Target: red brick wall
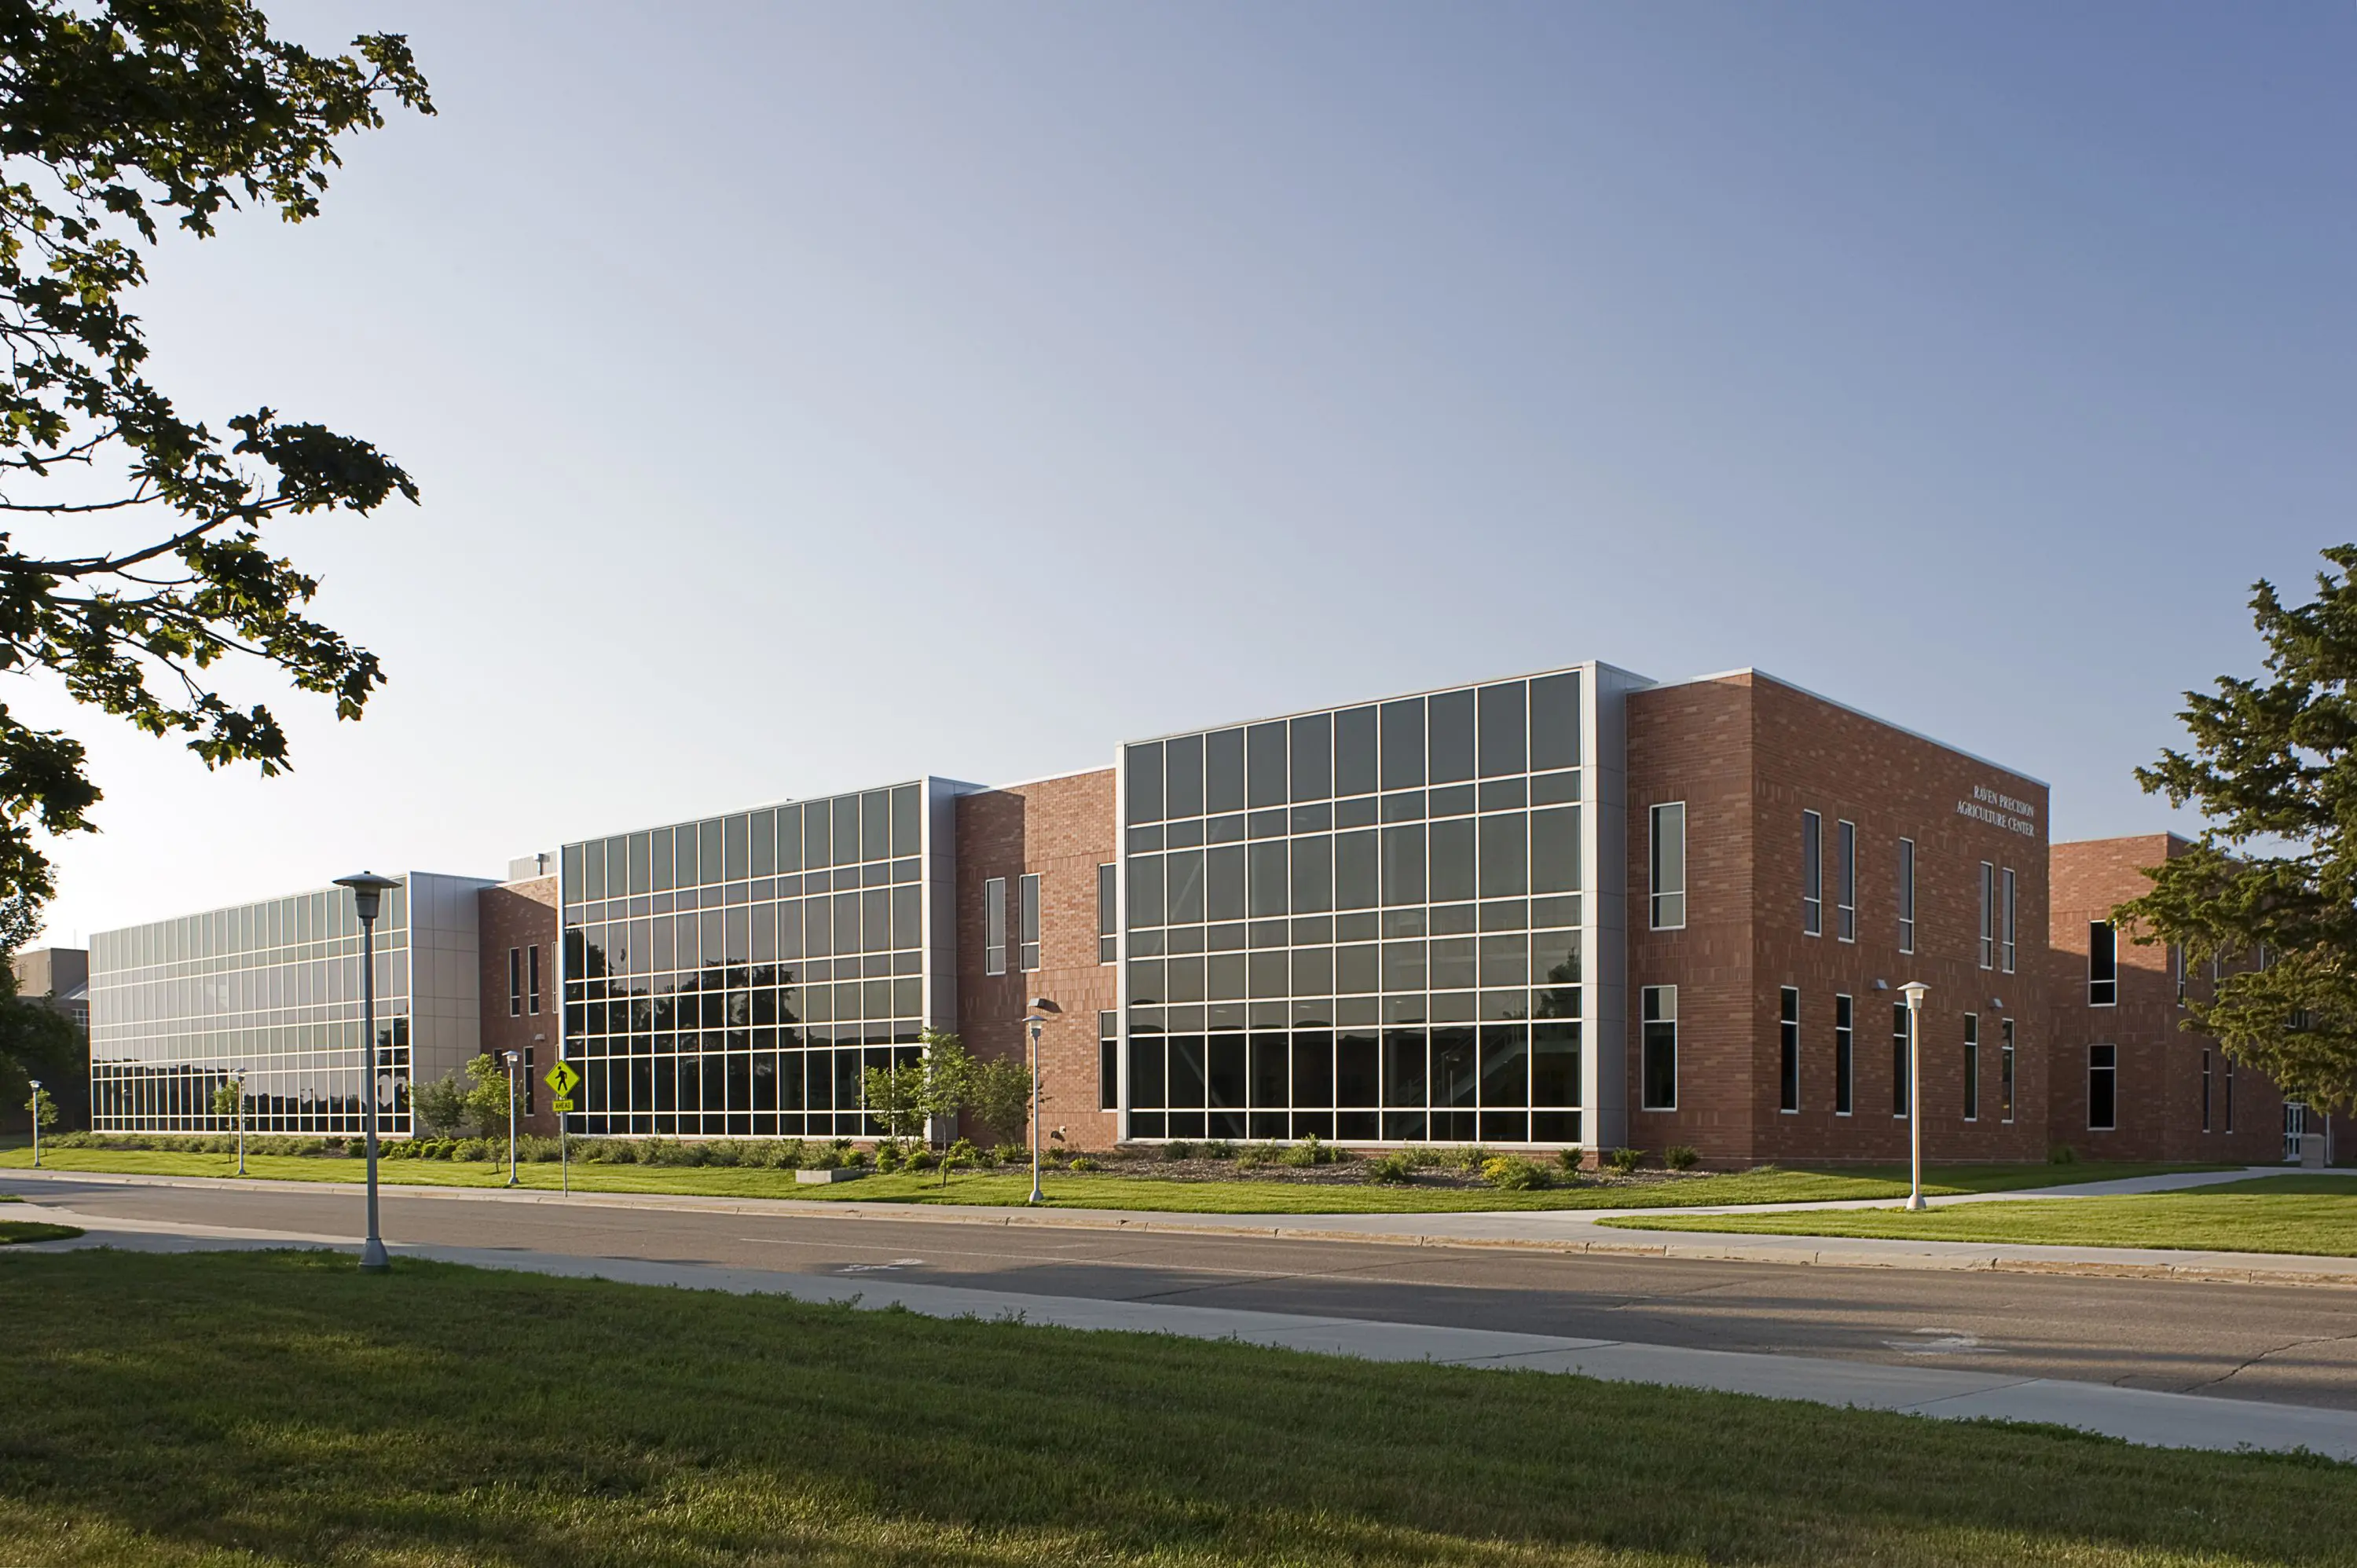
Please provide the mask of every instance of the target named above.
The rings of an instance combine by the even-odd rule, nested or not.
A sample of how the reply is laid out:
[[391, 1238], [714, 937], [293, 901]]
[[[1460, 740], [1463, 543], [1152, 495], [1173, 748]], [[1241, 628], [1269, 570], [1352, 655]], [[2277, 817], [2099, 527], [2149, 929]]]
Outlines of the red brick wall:
[[[1118, 1113], [1098, 1111], [1099, 1013], [1116, 1006], [1117, 965], [1098, 963], [1097, 866], [1115, 860], [1115, 777], [1110, 768], [961, 796], [957, 801], [959, 1032], [976, 1058], [1023, 1057], [1029, 1050], [1023, 1022], [1033, 996], [1049, 999], [1041, 1039], [1043, 1128], [1065, 1128], [1068, 1145], [1103, 1149], [1118, 1138]], [[997, 876], [1007, 880], [1008, 973], [994, 977], [984, 973], [985, 883]], [[1041, 876], [1040, 968], [1028, 975], [1018, 972], [1019, 878], [1028, 873]]]
[[[556, 1059], [561, 1003], [557, 983], [558, 882], [554, 875], [484, 888], [478, 894], [482, 1050], [498, 1058], [510, 1049], [529, 1056], [533, 1083], [527, 1101], [536, 1112], [519, 1122], [523, 1130], [554, 1136], [559, 1129], [547, 1108], [551, 1096], [545, 1084], [538, 1081]], [[541, 1015], [510, 1015], [509, 951], [540, 945], [542, 964]]]
[[[1630, 697], [1630, 1141], [1647, 1149], [1690, 1144], [1712, 1165], [1905, 1158], [1909, 1123], [1893, 1115], [1892, 1006], [1910, 978], [1931, 986], [1922, 1023], [1924, 1147], [1927, 1159], [2031, 1159], [2044, 1155], [2046, 1011], [2040, 938], [2046, 927], [2045, 787], [1753, 672], [1636, 693]], [[1688, 920], [1680, 933], [1646, 930], [1648, 807], [1678, 798], [1688, 801]], [[1674, 1113], [1641, 1111], [1640, 988], [1679, 984], [1680, 1108]], [[2017, 872], [2017, 972], [1979, 969], [1979, 864]], [[1801, 1110], [1781, 1112], [1780, 990], [1789, 984], [1801, 995]], [[1802, 813], [1822, 817], [1823, 935], [1803, 932]], [[1857, 827], [1857, 940], [1838, 940], [1836, 832], [1845, 819]], [[1835, 1114], [1835, 996], [1854, 998], [1853, 1113]], [[1912, 956], [1898, 951], [1897, 840], [1916, 841], [1916, 945]], [[2029, 804], [2030, 837], [1956, 811], [1978, 785]], [[1981, 1115], [1964, 1121], [1964, 1013], [1980, 1015]], [[2015, 1020], [2017, 1074], [2013, 1122], [2002, 1119], [2000, 1020]]]
[[[2246, 1067], [2234, 1069], [2233, 1133], [2225, 1132], [2225, 1058], [2212, 1041], [2179, 1026], [2187, 1015], [2177, 1004], [2173, 957], [2166, 944], [2138, 945], [2124, 933], [2117, 940], [2118, 1004], [2107, 1008], [2088, 1005], [2087, 971], [2090, 922], [2108, 919], [2113, 908], [2149, 889], [2144, 870], [2184, 850], [2187, 842], [2166, 833], [2057, 844], [2053, 852], [2054, 898], [2049, 955], [2054, 1063], [2050, 1098], [2050, 1137], [2095, 1158], [2274, 1163], [2282, 1157], [2282, 1096], [2264, 1075]], [[2116, 1128], [2106, 1133], [2087, 1127], [2087, 1047], [2102, 1042], [2117, 1046]], [[2201, 1133], [2201, 1057], [2209, 1050], [2212, 1072], [2212, 1132]], [[2191, 996], [2208, 999], [2207, 968], [2188, 977]]]

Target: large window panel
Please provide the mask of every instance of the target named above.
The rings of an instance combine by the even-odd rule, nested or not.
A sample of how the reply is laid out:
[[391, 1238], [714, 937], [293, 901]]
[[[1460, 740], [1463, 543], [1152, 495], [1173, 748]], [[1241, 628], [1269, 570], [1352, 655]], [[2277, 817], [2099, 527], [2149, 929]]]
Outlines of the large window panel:
[[1337, 712], [1334, 720], [1335, 762], [1335, 796], [1345, 797], [1373, 793], [1379, 783], [1377, 710], [1372, 705]]
[[1383, 829], [1383, 903], [1388, 907], [1426, 902], [1426, 827], [1419, 824], [1397, 824]]
[[1232, 921], [1245, 918], [1245, 851], [1242, 845], [1214, 848], [1205, 852], [1205, 918], [1211, 921]]
[[1522, 896], [1528, 891], [1527, 854], [1527, 816], [1519, 812], [1489, 815], [1480, 819], [1480, 896], [1485, 898]]
[[1254, 809], [1284, 805], [1288, 800], [1286, 759], [1287, 746], [1287, 726], [1281, 721], [1251, 725], [1246, 734], [1247, 805]]
[[1479, 694], [1479, 773], [1485, 779], [1524, 772], [1528, 765], [1528, 743], [1525, 710], [1526, 683], [1514, 682], [1482, 687]]
[[1286, 915], [1292, 908], [1288, 881], [1289, 844], [1281, 838], [1254, 843], [1249, 846], [1249, 910], [1252, 918], [1262, 918]]
[[1290, 725], [1290, 799], [1295, 801], [1317, 801], [1328, 799], [1333, 794], [1332, 720], [1323, 714], [1294, 719]]
[[1386, 790], [1419, 787], [1425, 783], [1426, 750], [1424, 698], [1418, 697], [1384, 703], [1381, 706], [1383, 746], [1382, 767], [1382, 788]]
[[1129, 822], [1148, 823], [1161, 821], [1164, 815], [1163, 746], [1159, 742], [1128, 746], [1125, 750], [1124, 780], [1125, 806]]
[[1215, 815], [1244, 809], [1244, 734], [1239, 727], [1211, 733], [1204, 737], [1206, 781], [1205, 786], [1205, 811]]
[[1437, 786], [1469, 779], [1475, 776], [1475, 695], [1470, 690], [1435, 694], [1426, 700], [1428, 766], [1426, 781]]
[[1205, 890], [1204, 850], [1194, 849], [1171, 852], [1166, 858], [1168, 886], [1168, 917], [1170, 924], [1201, 923], [1205, 916]]
[[1204, 790], [1203, 764], [1203, 738], [1200, 735], [1172, 738], [1164, 744], [1166, 768], [1165, 814], [1175, 820], [1203, 815]]
[[1456, 818], [1429, 824], [1429, 897], [1435, 904], [1473, 899], [1477, 896], [1476, 854], [1476, 823], [1472, 818]]
[[1290, 843], [1291, 874], [1291, 908], [1296, 914], [1317, 914], [1330, 911], [1334, 906], [1333, 839], [1321, 835], [1296, 837]]
[[1581, 725], [1579, 676], [1573, 672], [1534, 679], [1529, 682], [1530, 767], [1534, 773], [1581, 765], [1580, 732]]
[[1335, 837], [1335, 906], [1338, 910], [1372, 909], [1380, 904], [1378, 833], [1374, 829], [1339, 833]]

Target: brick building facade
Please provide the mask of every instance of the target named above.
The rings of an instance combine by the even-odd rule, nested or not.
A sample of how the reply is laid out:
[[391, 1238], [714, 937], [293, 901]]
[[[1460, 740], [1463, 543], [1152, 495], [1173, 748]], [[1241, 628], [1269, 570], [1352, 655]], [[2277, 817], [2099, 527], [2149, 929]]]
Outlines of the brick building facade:
[[558, 878], [546, 874], [483, 888], [478, 895], [479, 914], [482, 1050], [501, 1061], [510, 1050], [520, 1055], [521, 1130], [553, 1137], [559, 1131], [543, 1076], [556, 1058], [559, 1034], [557, 992]]

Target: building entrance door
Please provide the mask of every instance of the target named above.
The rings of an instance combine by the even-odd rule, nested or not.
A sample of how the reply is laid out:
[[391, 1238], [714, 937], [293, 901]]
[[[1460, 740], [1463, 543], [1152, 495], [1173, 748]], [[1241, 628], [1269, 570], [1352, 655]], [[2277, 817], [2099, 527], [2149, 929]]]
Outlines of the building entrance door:
[[2287, 1101], [2283, 1108], [2283, 1140], [2281, 1158], [2284, 1163], [2296, 1164], [2300, 1161], [2302, 1151], [2302, 1139], [2306, 1130], [2306, 1107], [2302, 1102]]

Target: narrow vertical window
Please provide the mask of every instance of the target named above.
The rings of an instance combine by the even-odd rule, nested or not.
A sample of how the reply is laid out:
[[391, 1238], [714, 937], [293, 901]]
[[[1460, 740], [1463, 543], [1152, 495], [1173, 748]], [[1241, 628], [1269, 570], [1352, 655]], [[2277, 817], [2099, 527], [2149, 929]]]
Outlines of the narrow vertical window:
[[2201, 1054], [2201, 1129], [2205, 1134], [2212, 1131], [2212, 1096], [2213, 1085], [2212, 1052], [2205, 1047]]
[[510, 1002], [510, 1016], [514, 1017], [522, 1015], [523, 995], [522, 956], [521, 948], [511, 948], [509, 956]]
[[2016, 1061], [2015, 1020], [2007, 1019], [2000, 1020], [2001, 1121], [2010, 1123], [2015, 1118]]
[[1788, 1113], [1797, 1112], [1800, 1107], [1800, 993], [1796, 987], [1782, 987], [1780, 992], [1780, 1111]]
[[2231, 1135], [2234, 1130], [2234, 1061], [2231, 1056], [2225, 1056], [2222, 1064], [2222, 1132]]
[[1020, 881], [1019, 940], [1018, 968], [1026, 972], [1037, 972], [1040, 966], [1040, 877], [1038, 873], [1023, 875]]
[[1654, 929], [1682, 929], [1686, 922], [1686, 829], [1684, 802], [1655, 804], [1650, 813], [1651, 928]]
[[542, 996], [543, 993], [541, 958], [542, 949], [539, 944], [532, 944], [527, 950], [527, 1013], [537, 1017], [543, 1011]]
[[2018, 882], [2016, 871], [2008, 866], [2001, 873], [2001, 945], [2000, 966], [2003, 972], [2016, 972], [2018, 951]]
[[1006, 882], [1005, 878], [989, 878], [985, 883], [985, 973], [990, 975], [1002, 975], [1006, 972]]
[[1641, 1108], [1650, 1111], [1669, 1111], [1676, 1109], [1677, 1094], [1676, 985], [1643, 987], [1641, 993]]
[[1916, 910], [1915, 843], [1913, 840], [1902, 837], [1898, 841], [1897, 895], [1898, 915], [1898, 947], [1901, 953], [1913, 954], [1916, 945]]
[[2089, 926], [2087, 1003], [2092, 1006], [2114, 1006], [2117, 1003], [2116, 938], [2115, 928], [2108, 921], [2092, 921]]
[[2187, 964], [2185, 951], [2182, 943], [2171, 944], [2170, 950], [2176, 1006], [2185, 1007], [2188, 998]]
[[1102, 1111], [1117, 1111], [1119, 1102], [1119, 1062], [1118, 1014], [1112, 1011], [1099, 1012], [1099, 1106]]
[[1852, 997], [1845, 994], [1835, 997], [1835, 1114], [1847, 1116], [1854, 1111], [1854, 1065], [1853, 1046], [1854, 1005]]
[[1803, 932], [1811, 937], [1821, 935], [1823, 928], [1822, 822], [1816, 811], [1803, 811], [1802, 824], [1802, 875]]
[[1893, 1004], [1893, 1036], [1892, 1054], [1893, 1116], [1903, 1120], [1909, 1116], [1909, 1021], [1907, 1009], [1903, 1003]]
[[2090, 1130], [2109, 1131], [2116, 1126], [2116, 1045], [2104, 1044], [2089, 1047], [2087, 1093], [2087, 1124]]
[[1117, 868], [1115, 863], [1099, 865], [1097, 878], [1099, 964], [1109, 964], [1116, 961], [1118, 954], [1118, 915], [1116, 887]]
[[1978, 1120], [1980, 1095], [1980, 1058], [1977, 1014], [1968, 1013], [1964, 1015], [1964, 1120], [1970, 1122]]
[[1995, 867], [1990, 863], [1983, 862], [1979, 864], [1979, 927], [1978, 966], [1985, 971], [1995, 967], [1996, 904]]
[[1857, 832], [1854, 822], [1841, 821], [1836, 822], [1835, 869], [1835, 931], [1838, 941], [1855, 942], [1857, 939]]

